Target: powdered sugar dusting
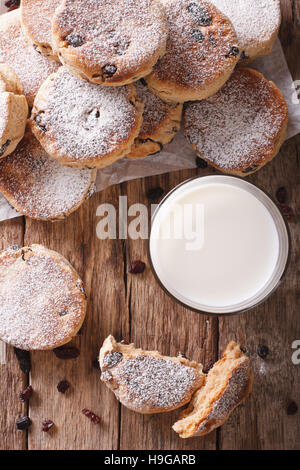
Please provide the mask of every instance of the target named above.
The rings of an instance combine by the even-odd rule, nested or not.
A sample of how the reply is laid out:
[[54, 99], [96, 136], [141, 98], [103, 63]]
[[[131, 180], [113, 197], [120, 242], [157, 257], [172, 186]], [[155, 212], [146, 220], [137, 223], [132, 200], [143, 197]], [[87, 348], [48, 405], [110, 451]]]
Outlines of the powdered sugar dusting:
[[[39, 126], [46, 129], [45, 135], [50, 154], [56, 154], [60, 157], [67, 158], [71, 161], [83, 162], [92, 159], [96, 161], [116, 151], [130, 139], [133, 130], [137, 124], [138, 112], [134, 105], [130, 100], [131, 90], [130, 86], [118, 87], [105, 87], [91, 84], [75, 77], [65, 69], [61, 67], [47, 91], [47, 107], [39, 108], [39, 99], [37, 98], [34, 112], [39, 115]], [[43, 94], [41, 102], [45, 102]]]
[[259, 43], [264, 43], [270, 40], [273, 34], [276, 32], [280, 25], [281, 14], [280, 11], [280, 0], [211, 0], [214, 5], [231, 20], [236, 31], [241, 48], [247, 51], [248, 48]]
[[0, 163], [0, 189], [11, 204], [22, 213], [30, 217], [44, 219], [53, 219], [65, 216], [74, 211], [85, 199], [89, 191], [93, 189], [93, 185], [95, 177], [95, 171], [74, 169], [63, 166], [49, 156], [40, 145], [33, 135], [28, 131], [25, 137], [14, 152]]
[[51, 45], [52, 41], [51, 28], [51, 21], [55, 11], [58, 6], [61, 2], [61, 0], [22, 0], [21, 7], [23, 21], [33, 40], [38, 43]]
[[287, 117], [287, 110], [285, 102], [276, 93], [274, 86], [261, 77], [257, 77], [250, 69], [237, 69], [231, 78], [215, 96], [200, 102], [189, 103], [185, 112], [185, 134], [190, 143], [194, 145], [201, 156], [217, 166], [225, 170], [238, 169], [246, 169], [256, 164], [260, 164], [273, 153], [275, 143], [282, 129], [283, 124]]
[[151, 92], [141, 81], [140, 81], [135, 84], [138, 94], [140, 98], [145, 104], [143, 115], [143, 123], [140, 132], [139, 137], [143, 138], [150, 135], [157, 129], [160, 124], [165, 118], [168, 112], [168, 108], [172, 105], [169, 105], [164, 102], [158, 97]]
[[236, 34], [227, 19], [208, 2], [197, 0], [162, 0], [166, 9], [169, 25], [169, 33], [166, 54], [159, 60], [154, 68], [156, 78], [183, 86], [196, 89], [210, 83], [233, 67], [238, 51], [233, 52], [233, 47], [237, 46]]
[[37, 245], [29, 248], [21, 249], [11, 249], [0, 253], [0, 338], [16, 347], [23, 349], [50, 349], [62, 344], [77, 331], [81, 324], [85, 313], [86, 302], [80, 290], [81, 282], [71, 270], [68, 264], [60, 255], [52, 253]]
[[[0, 91], [0, 143], [3, 137], [3, 134], [7, 126], [8, 122], [8, 107], [9, 93], [5, 92], [1, 93]], [[0, 146], [0, 151], [1, 149], [1, 144]]]
[[32, 107], [34, 98], [40, 86], [43, 82], [50, 74], [58, 69], [59, 65], [53, 61], [47, 59], [34, 50], [33, 46], [26, 39], [21, 29], [19, 10], [17, 10], [4, 14], [0, 16], [0, 63], [6, 63], [11, 66], [18, 76], [24, 88], [24, 94]]

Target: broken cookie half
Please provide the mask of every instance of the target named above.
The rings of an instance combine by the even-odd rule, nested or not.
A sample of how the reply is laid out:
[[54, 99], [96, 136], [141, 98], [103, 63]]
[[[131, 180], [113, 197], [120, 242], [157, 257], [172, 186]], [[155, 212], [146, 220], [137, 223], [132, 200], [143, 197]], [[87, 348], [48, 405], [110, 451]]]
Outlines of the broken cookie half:
[[115, 394], [118, 400], [126, 407], [136, 412], [147, 414], [166, 412], [179, 408], [189, 403], [194, 392], [204, 385], [205, 376], [202, 372], [202, 365], [188, 360], [182, 357], [165, 357], [155, 351], [146, 351], [135, 348], [134, 344], [128, 345], [116, 342], [112, 335], [105, 340], [100, 352], [100, 365], [102, 372], [101, 379]]

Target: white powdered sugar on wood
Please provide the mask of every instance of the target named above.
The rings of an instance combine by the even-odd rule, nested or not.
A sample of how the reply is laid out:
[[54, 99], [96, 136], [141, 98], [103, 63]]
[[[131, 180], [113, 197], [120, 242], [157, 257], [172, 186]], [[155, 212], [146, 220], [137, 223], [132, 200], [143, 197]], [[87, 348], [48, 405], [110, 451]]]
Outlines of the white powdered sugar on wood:
[[29, 105], [32, 106], [34, 98], [39, 88], [43, 82], [50, 74], [58, 69], [59, 65], [55, 62], [48, 59], [39, 54], [28, 41], [25, 37], [21, 29], [19, 10], [17, 10], [4, 14], [0, 16], [0, 63], [7, 63], [16, 72], [24, 88], [24, 94], [28, 100]]
[[[226, 73], [232, 64], [234, 54], [238, 55], [238, 51], [232, 52], [233, 48], [238, 46], [235, 33], [231, 25], [225, 17], [210, 3], [198, 0], [163, 0], [169, 24], [169, 33], [166, 54], [159, 60], [154, 68], [156, 78], [178, 84], [184, 87], [197, 88], [213, 81], [218, 77]], [[207, 21], [207, 25], [203, 25]]]
[[94, 180], [95, 175], [94, 171], [73, 169], [61, 165], [47, 154], [32, 134], [29, 131], [26, 136], [16, 149], [15, 152], [0, 162], [0, 189], [4, 194], [10, 203], [27, 216], [44, 219], [53, 219], [67, 215], [75, 209], [83, 202], [87, 195], [88, 191], [93, 189], [92, 185]]
[[10, 250], [9, 254], [2, 252], [0, 256], [0, 338], [16, 347], [23, 349], [41, 349], [55, 347], [71, 336], [73, 331], [80, 326], [85, 309], [85, 302], [80, 291], [81, 280], [77, 279], [62, 257], [57, 255], [58, 259], [48, 252], [38, 249], [24, 253], [22, 249]]
[[211, 0], [216, 7], [230, 19], [236, 31], [241, 48], [243, 49], [261, 42], [265, 42], [271, 39], [272, 35], [276, 32], [280, 24], [281, 13], [280, 12], [280, 0]]
[[142, 355], [138, 355], [133, 358], [125, 358], [116, 369], [109, 369], [122, 390], [120, 393], [123, 403], [136, 409], [165, 409], [175, 407], [190, 396], [197, 381], [197, 371], [180, 363], [175, 363], [170, 360], [165, 360], [149, 356]]
[[227, 83], [215, 96], [203, 101], [189, 103], [186, 109], [184, 118], [185, 134], [189, 142], [195, 146], [199, 154], [212, 163], [223, 169], [244, 169], [261, 162], [272, 154], [275, 142], [282, 129], [283, 124], [286, 118], [286, 109], [284, 103], [275, 94], [273, 86], [263, 78], [257, 78], [246, 69], [237, 69]]
[[47, 142], [53, 153], [62, 157], [66, 156], [73, 161], [83, 161], [87, 159], [100, 158], [118, 150], [129, 138], [136, 124], [137, 114], [135, 106], [130, 102], [131, 88], [127, 86], [121, 87], [105, 87], [88, 83], [70, 74], [67, 70], [62, 68], [55, 78], [49, 91], [47, 107], [40, 110], [40, 123], [46, 130]]
[[141, 137], [151, 135], [157, 129], [160, 124], [165, 118], [171, 105], [169, 105], [164, 102], [158, 97], [151, 92], [141, 81], [140, 81], [135, 84], [137, 91], [139, 97], [145, 104], [143, 115], [143, 123], [140, 132], [139, 136]]

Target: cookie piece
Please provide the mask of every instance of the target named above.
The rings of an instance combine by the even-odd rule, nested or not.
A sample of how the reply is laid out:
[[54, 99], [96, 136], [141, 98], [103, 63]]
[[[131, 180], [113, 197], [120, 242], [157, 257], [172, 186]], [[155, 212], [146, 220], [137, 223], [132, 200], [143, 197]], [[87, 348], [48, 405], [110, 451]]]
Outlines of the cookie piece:
[[41, 87], [36, 97], [30, 121], [33, 132], [47, 152], [62, 164], [78, 168], [104, 168], [129, 153], [132, 145], [139, 132], [142, 122], [143, 103], [138, 100], [134, 86], [130, 85], [123, 87], [104, 87], [86, 82], [69, 73], [66, 68], [61, 67], [58, 72], [50, 76]]
[[199, 102], [189, 103], [186, 108], [184, 118], [184, 129], [185, 135], [192, 147], [202, 159], [206, 160], [212, 166], [226, 173], [244, 177], [256, 171], [273, 159], [278, 153], [285, 139], [288, 117], [288, 110], [285, 100], [280, 91], [273, 82], [267, 81], [262, 74], [252, 69], [240, 68], [235, 71], [230, 79], [216, 95], [206, 100]]
[[15, 151], [0, 163], [0, 190], [9, 203], [21, 214], [34, 219], [53, 221], [63, 219], [79, 208], [87, 198], [94, 194], [95, 186], [96, 170], [81, 170], [61, 165], [47, 154], [33, 134], [27, 129], [25, 137]]
[[149, 88], [162, 99], [166, 101], [179, 102], [204, 99], [216, 93], [228, 79], [239, 59], [240, 53], [236, 34], [230, 21], [210, 3], [202, 0], [161, 0], [166, 10], [169, 24], [169, 33], [166, 52], [154, 67], [153, 71], [146, 79]]
[[25, 350], [44, 350], [56, 348], [68, 342], [74, 337], [81, 327], [85, 317], [87, 302], [82, 281], [72, 266], [59, 254], [40, 245], [33, 245], [25, 248], [12, 247], [0, 253], [0, 339], [18, 348]]
[[16, 147], [24, 135], [27, 116], [28, 114], [28, 107], [26, 98], [22, 94], [22, 86], [17, 76], [11, 68], [4, 64], [0, 64], [0, 160], [14, 151]]
[[164, 10], [158, 0], [112, 0], [108, 2], [104, 0], [64, 0], [55, 12], [52, 23], [52, 34], [54, 48], [63, 64], [74, 74], [93, 83], [116, 86], [127, 84], [135, 81], [149, 74], [157, 61], [165, 52], [168, 28]]
[[241, 50], [241, 63], [246, 64], [258, 57], [270, 53], [277, 37], [281, 21], [280, 0], [211, 0], [216, 7], [230, 19], [236, 31]]
[[152, 93], [147, 87], [146, 83], [143, 79], [135, 84], [139, 98], [143, 101], [145, 105], [143, 115], [143, 123], [139, 135], [135, 140], [130, 153], [126, 158], [139, 158], [160, 152], [163, 148], [163, 146], [169, 143], [180, 129], [182, 110], [182, 104], [168, 104]]
[[227, 347], [222, 359], [216, 363], [212, 369], [208, 373], [205, 386], [196, 392], [188, 408], [182, 412], [181, 419], [173, 425], [173, 429], [178, 433], [181, 438], [186, 438], [198, 436], [204, 436], [223, 424], [238, 405], [245, 400], [252, 390], [253, 376], [250, 366], [249, 358], [244, 355], [237, 343], [231, 342]]
[[56, 9], [62, 1], [60, 0], [22, 0], [21, 5], [21, 20], [23, 31], [36, 50], [42, 54], [54, 60], [58, 60], [57, 56], [54, 53], [52, 47], [51, 21]]
[[112, 390], [119, 401], [128, 408], [136, 412], [147, 414], [167, 412], [181, 407], [190, 401], [192, 394], [203, 385], [205, 376], [202, 372], [202, 365], [187, 360], [180, 356], [175, 358], [163, 356], [155, 351], [145, 351], [141, 349], [135, 349], [134, 344], [126, 345], [118, 342], [110, 335], [104, 342], [100, 352], [99, 360], [102, 373], [101, 380]]
[[49, 61], [46, 57], [41, 56], [32, 46], [22, 32], [20, 18], [20, 11], [19, 9], [0, 15], [0, 63], [5, 63], [13, 69], [19, 78], [22, 84], [24, 90], [24, 94], [30, 107], [33, 105], [34, 98], [40, 86], [49, 75], [58, 69], [59, 64], [53, 61]]

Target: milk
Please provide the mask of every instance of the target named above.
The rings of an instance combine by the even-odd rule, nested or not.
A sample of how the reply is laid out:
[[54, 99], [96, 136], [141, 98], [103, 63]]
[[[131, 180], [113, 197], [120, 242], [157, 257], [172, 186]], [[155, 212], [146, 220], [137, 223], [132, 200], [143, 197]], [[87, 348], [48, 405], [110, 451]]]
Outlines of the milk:
[[162, 285], [178, 300], [193, 308], [209, 312], [226, 313], [243, 308], [250, 299], [254, 299], [267, 287], [275, 273], [279, 258], [280, 246], [279, 233], [274, 218], [266, 206], [247, 186], [255, 187], [238, 179], [229, 177], [209, 177], [193, 180], [175, 190], [162, 204], [153, 220], [150, 242], [150, 252], [153, 268]]

